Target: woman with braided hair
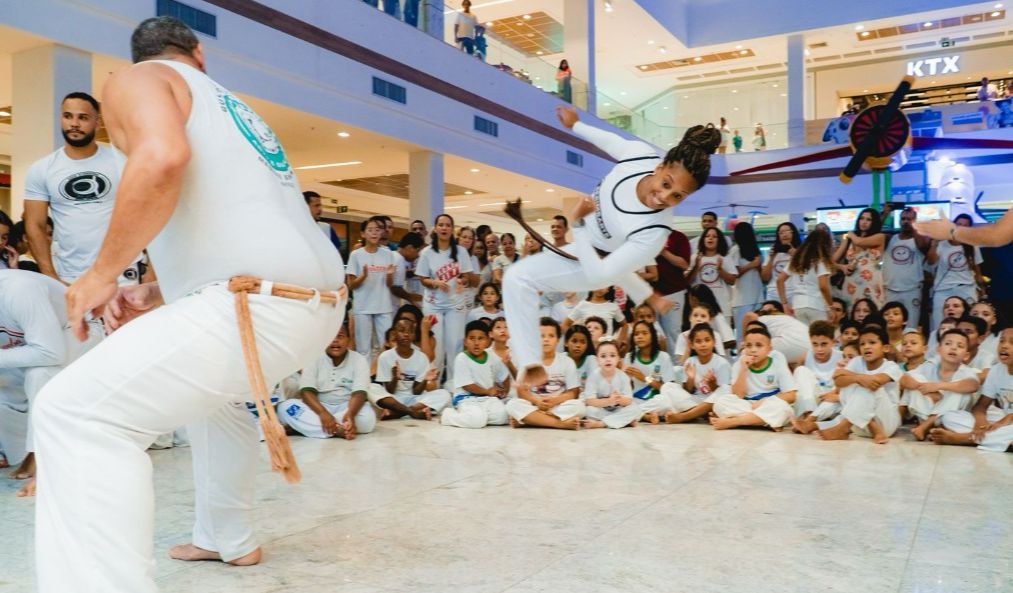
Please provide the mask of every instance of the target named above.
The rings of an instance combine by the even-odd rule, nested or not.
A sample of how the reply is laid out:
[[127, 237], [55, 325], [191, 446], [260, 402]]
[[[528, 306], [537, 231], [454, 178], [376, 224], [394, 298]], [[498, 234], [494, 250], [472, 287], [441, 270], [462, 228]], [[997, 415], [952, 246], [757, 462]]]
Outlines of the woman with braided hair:
[[[507, 270], [503, 283], [504, 308], [511, 331], [511, 351], [518, 368], [525, 369], [518, 384], [518, 389], [539, 386], [548, 379], [542, 366], [538, 324], [538, 292], [584, 292], [619, 284], [635, 302], [650, 304], [662, 314], [672, 306], [670, 302], [654, 294], [649, 284], [636, 274], [637, 270], [653, 264], [671, 232], [672, 208], [706, 183], [710, 170], [710, 158], [721, 141], [720, 132], [711, 125], [690, 127], [678, 145], [661, 156], [646, 142], [628, 140], [615, 134], [589, 126], [579, 121], [577, 111], [567, 106], [558, 106], [556, 113], [561, 123], [582, 138], [594, 144], [618, 162], [601, 181], [590, 198], [583, 198], [572, 211], [574, 241], [562, 249], [576, 257], [575, 261], [547, 251], [522, 259]], [[519, 424], [525, 419], [515, 418]]]

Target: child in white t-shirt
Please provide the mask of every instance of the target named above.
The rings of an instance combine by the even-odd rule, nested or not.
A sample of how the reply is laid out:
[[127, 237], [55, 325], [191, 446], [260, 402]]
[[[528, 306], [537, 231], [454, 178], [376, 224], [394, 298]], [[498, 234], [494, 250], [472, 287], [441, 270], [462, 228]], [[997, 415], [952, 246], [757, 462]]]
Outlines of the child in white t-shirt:
[[645, 415], [644, 419], [653, 424], [658, 423], [663, 416], [672, 410], [670, 400], [660, 392], [663, 385], [676, 379], [676, 373], [668, 353], [661, 348], [656, 330], [653, 325], [645, 321], [636, 321], [633, 326], [629, 349], [622, 369], [633, 380], [633, 395]]
[[484, 318], [491, 320], [504, 316], [501, 307], [501, 298], [499, 286], [491, 282], [482, 284], [478, 292], [480, 306], [475, 308], [470, 311], [467, 318], [468, 322], [479, 320]]
[[505, 318], [499, 317], [494, 319], [490, 328], [489, 333], [491, 341], [491, 345], [488, 350], [497, 356], [510, 372], [511, 376], [515, 378], [517, 372], [510, 355], [509, 340], [509, 334]]
[[580, 383], [574, 363], [568, 356], [557, 352], [557, 347], [560, 337], [560, 325], [550, 318], [541, 318], [540, 329], [542, 349], [542, 362], [547, 374], [547, 382], [533, 390], [521, 386], [517, 387], [517, 397], [507, 402], [507, 410], [512, 428], [537, 427], [577, 430], [585, 413], [585, 404], [579, 399]]
[[650, 324], [654, 327], [661, 349], [667, 352], [668, 348], [667, 340], [662, 327], [658, 321], [656, 312], [654, 308], [647, 304], [640, 304], [634, 309], [633, 316], [634, 321], [644, 321]]
[[564, 299], [552, 306], [551, 313], [551, 317], [561, 324], [564, 322], [579, 302], [578, 296], [576, 292], [568, 292], [563, 293]]
[[771, 334], [761, 327], [751, 326], [745, 332], [741, 356], [732, 369], [733, 380], [730, 391], [719, 392], [709, 397], [707, 401], [713, 404], [713, 414], [709, 421], [715, 429], [725, 429], [743, 426], [767, 426], [777, 431], [787, 423], [792, 413], [791, 406], [795, 399], [796, 387], [793, 376], [783, 358], [772, 356]]
[[573, 325], [565, 333], [565, 353], [575, 364], [582, 390], [584, 389], [588, 378], [597, 367], [596, 353], [591, 334], [587, 326], [581, 325]]
[[510, 392], [510, 373], [497, 356], [489, 352], [489, 331], [484, 322], [475, 319], [466, 326], [464, 349], [456, 358], [454, 375], [455, 389], [451, 407], [444, 410], [441, 419], [442, 425], [466, 428], [480, 428], [490, 425], [506, 425], [508, 420], [504, 402]]
[[392, 323], [393, 306], [391, 289], [396, 269], [394, 252], [379, 244], [384, 222], [374, 216], [361, 224], [365, 244], [351, 253], [348, 260], [346, 281], [353, 295], [352, 314], [355, 336], [355, 350], [365, 357], [369, 358], [374, 345], [381, 343], [383, 334]]
[[809, 328], [811, 350], [807, 353], [804, 363], [794, 369], [794, 376], [798, 390], [794, 408], [795, 417], [792, 421], [794, 432], [808, 434], [815, 430], [817, 421], [830, 419], [840, 413], [839, 393], [832, 379], [836, 370], [843, 367], [841, 352], [834, 347], [835, 328], [830, 322], [821, 320], [812, 322]]
[[381, 420], [390, 420], [407, 416], [428, 420], [435, 414], [439, 414], [450, 402], [451, 394], [443, 389], [438, 389], [438, 373], [426, 355], [414, 347], [415, 328], [413, 323], [407, 319], [401, 319], [395, 325], [395, 348], [383, 352], [378, 358], [375, 382], [369, 386], [368, 394], [371, 401], [384, 411]]
[[704, 230], [698, 241], [698, 249], [691, 263], [692, 267], [686, 273], [692, 285], [701, 284], [709, 287], [716, 299], [721, 311], [727, 321], [731, 321], [732, 303], [732, 288], [737, 280], [738, 270], [734, 257], [728, 257], [728, 248], [727, 241], [719, 229], [711, 227]]
[[685, 380], [681, 385], [677, 382], [668, 382], [661, 387], [661, 394], [667, 397], [673, 411], [667, 413], [664, 419], [669, 424], [683, 423], [707, 416], [713, 410], [713, 405], [707, 401], [710, 396], [721, 391], [729, 391], [732, 378], [731, 373], [731, 366], [725, 358], [716, 354], [715, 349], [719, 344], [714, 331], [710, 325], [701, 323], [693, 326], [689, 332], [688, 341], [694, 353], [683, 365]]
[[[689, 316], [689, 327], [692, 328], [702, 324], [707, 325], [714, 329], [712, 316], [710, 308], [701, 304], [692, 307]], [[693, 353], [690, 347], [691, 340], [689, 336], [691, 329], [681, 333], [677, 339], [675, 348], [675, 352], [678, 364], [683, 364]], [[727, 354], [722, 343], [719, 339], [715, 344], [715, 351], [719, 356], [723, 357]]]
[[587, 380], [582, 396], [586, 409], [587, 419], [581, 424], [586, 428], [621, 428], [627, 426], [635, 426], [643, 412], [632, 394], [632, 385], [629, 377], [618, 369], [620, 358], [618, 346], [613, 340], [609, 339], [601, 342], [597, 351], [598, 367]]
[[912, 435], [919, 441], [925, 440], [930, 429], [938, 425], [940, 416], [948, 412], [969, 409], [973, 395], [981, 387], [975, 370], [963, 364], [968, 353], [969, 337], [959, 329], [952, 329], [944, 333], [937, 348], [937, 358], [902, 376], [899, 382], [900, 387], [904, 390], [901, 403], [918, 421], [918, 425], [912, 429]]
[[625, 317], [620, 308], [613, 300], [614, 291], [611, 287], [592, 291], [588, 293], [587, 298], [576, 305], [562, 325], [562, 330], [566, 331], [573, 323], [584, 324], [590, 317], [597, 317], [606, 321], [608, 325], [605, 329], [606, 335], [618, 335], [626, 323]]

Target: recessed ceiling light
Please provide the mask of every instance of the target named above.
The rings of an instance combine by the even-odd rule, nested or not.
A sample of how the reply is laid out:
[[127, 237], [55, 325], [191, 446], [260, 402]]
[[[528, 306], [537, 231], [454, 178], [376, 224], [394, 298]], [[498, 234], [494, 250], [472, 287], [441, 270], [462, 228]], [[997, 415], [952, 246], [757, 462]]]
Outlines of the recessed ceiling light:
[[612, 103], [606, 102], [604, 104], [603, 102], [603, 106], [607, 107], [612, 105], [610, 104]]
[[609, 13], [613, 11], [613, 7], [612, 2], [611, 0], [605, 0], [604, 2], [604, 6], [605, 12]]
[[934, 24], [930, 21], [923, 23], [923, 27], [930, 27]]
[[663, 53], [667, 53], [667, 48], [664, 46], [659, 46], [659, 52], [665, 54]]
[[863, 89], [862, 93], [863, 91], [863, 93], [867, 93], [870, 91], [867, 89]]
[[0, 117], [7, 117], [11, 115], [11, 113], [5, 110], [0, 110]]
[[494, 23], [490, 21], [491, 22], [486, 22], [486, 26], [488, 27], [492, 27], [494, 24]]
[[544, 219], [543, 218], [539, 218], [535, 220], [538, 222], [544, 222]]
[[545, 191], [549, 193], [554, 193], [555, 191], [555, 189], [551, 188], [547, 188]]
[[937, 82], [935, 81], [934, 80], [930, 82], [930, 84], [934, 84]]
[[772, 85], [774, 89], [775, 88], [777, 88], [780, 86], [776, 83]]
[[358, 165], [363, 163], [360, 161], [350, 161], [346, 162], [331, 163], [318, 165], [311, 165], [307, 166], [297, 167], [294, 169], [301, 170], [318, 169], [323, 168], [338, 167]]
[[669, 108], [669, 106], [664, 106], [663, 108], [664, 110], [668, 110]]
[[742, 49], [742, 45], [737, 45], [736, 44], [735, 49], [738, 50]]
[[687, 99], [690, 97], [687, 95], [683, 95], [682, 97], [683, 99]]
[[525, 20], [529, 20], [532, 18], [530, 14], [525, 14], [521, 17]]
[[871, 34], [867, 31], [863, 31], [861, 34], [862, 37], [867, 37]]
[[467, 195], [473, 195], [473, 192], [471, 191], [465, 191], [464, 194]]
[[860, 24], [857, 24], [854, 29], [857, 31], [860, 31], [864, 29], [865, 28], [864, 25]]
[[543, 55], [543, 51], [540, 50], [535, 53], [538, 55]]
[[998, 3], [996, 4], [995, 4], [994, 8], [999, 9], [1003, 8], [1003, 4], [1002, 3]]
[[995, 17], [1001, 16], [999, 15], [1002, 14], [998, 11], [993, 11], [990, 16]]
[[533, 33], [528, 33], [526, 36], [526, 37], [531, 38], [535, 37]]
[[699, 62], [702, 61], [703, 58], [701, 57], [695, 57], [694, 60], [695, 62]]
[[739, 109], [739, 107], [733, 107], [734, 112], [735, 111], [738, 111]]
[[747, 55], [748, 53], [748, 51], [746, 50], [742, 50], [738, 53], [740, 53], [740, 55]]
[[652, 45], [656, 43], [655, 42], [654, 40], [648, 40], [647, 43], [648, 45]]
[[738, 92], [738, 90], [736, 89], [732, 89], [731, 93], [733, 93], [733, 94]]
[[787, 97], [787, 94], [785, 93], [781, 93], [780, 96], [783, 97]]
[[622, 96], [626, 96], [627, 94], [627, 92], [625, 91], [621, 91], [620, 94]]
[[642, 70], [644, 70], [648, 69], [648, 67], [647, 65], [642, 65], [638, 67]]
[[350, 137], [350, 134], [347, 132], [341, 131], [337, 133], [338, 136], [342, 138], [346, 138]]
[[472, 173], [476, 173], [480, 172], [480, 169], [476, 168], [471, 168], [470, 171]]

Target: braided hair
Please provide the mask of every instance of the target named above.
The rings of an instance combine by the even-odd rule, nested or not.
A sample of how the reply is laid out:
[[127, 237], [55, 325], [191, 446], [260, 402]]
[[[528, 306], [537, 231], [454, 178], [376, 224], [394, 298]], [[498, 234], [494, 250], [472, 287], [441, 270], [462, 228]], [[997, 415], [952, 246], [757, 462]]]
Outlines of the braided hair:
[[693, 178], [697, 185], [697, 190], [705, 185], [710, 173], [710, 155], [715, 152], [721, 141], [721, 132], [711, 124], [694, 126], [688, 129], [679, 143], [666, 154], [662, 163], [667, 166], [679, 162]]

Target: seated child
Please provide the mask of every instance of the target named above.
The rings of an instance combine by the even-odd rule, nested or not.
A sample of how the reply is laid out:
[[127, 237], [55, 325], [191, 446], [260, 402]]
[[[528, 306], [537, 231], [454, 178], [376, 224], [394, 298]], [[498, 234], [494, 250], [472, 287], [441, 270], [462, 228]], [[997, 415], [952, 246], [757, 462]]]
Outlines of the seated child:
[[574, 363], [568, 356], [557, 353], [556, 348], [560, 338], [560, 326], [553, 318], [543, 317], [540, 322], [540, 331], [542, 347], [542, 363], [546, 370], [548, 379], [546, 383], [533, 390], [521, 386], [517, 386], [518, 397], [507, 402], [506, 406], [512, 428], [526, 427], [524, 426], [575, 430], [579, 429], [581, 419], [585, 414], [585, 404], [579, 400], [580, 383]]
[[620, 358], [618, 346], [612, 339], [603, 339], [597, 351], [598, 366], [588, 379], [582, 396], [586, 409], [587, 419], [581, 425], [586, 428], [620, 428], [635, 425], [643, 413], [633, 395], [631, 379], [618, 369]]
[[516, 369], [510, 357], [510, 349], [508, 344], [509, 338], [509, 334], [505, 318], [499, 317], [494, 319], [490, 327], [489, 334], [491, 341], [491, 345], [489, 351], [497, 356], [510, 373], [512, 377], [516, 377]]
[[988, 324], [984, 319], [967, 314], [958, 320], [957, 329], [961, 330], [968, 336], [969, 342], [966, 365], [976, 370], [978, 374], [979, 381], [984, 381], [989, 370], [996, 361], [997, 351], [981, 348], [985, 341]]
[[643, 303], [634, 308], [634, 321], [644, 321], [654, 326], [662, 350], [668, 351], [667, 342], [663, 329], [657, 319], [657, 315], [655, 309], [650, 305]]
[[586, 319], [583, 324], [587, 329], [591, 338], [590, 348], [595, 349], [602, 337], [612, 335], [608, 330], [608, 324], [602, 317], [593, 316]]
[[968, 357], [969, 337], [959, 329], [951, 329], [944, 333], [937, 348], [937, 356], [935, 360], [923, 364], [916, 370], [907, 373], [900, 379], [900, 387], [904, 390], [901, 403], [918, 421], [918, 425], [912, 429], [912, 435], [919, 441], [925, 440], [929, 430], [938, 424], [939, 417], [946, 412], [969, 409], [972, 396], [980, 387], [976, 371], [962, 363]]
[[395, 347], [380, 354], [377, 364], [376, 382], [369, 385], [368, 392], [369, 400], [383, 410], [382, 420], [396, 419], [407, 415], [417, 419], [430, 420], [433, 414], [438, 414], [451, 402], [450, 392], [438, 388], [438, 373], [427, 356], [412, 344], [416, 334], [415, 327], [410, 320], [402, 318], [395, 323]]
[[628, 354], [625, 360], [624, 371], [633, 381], [633, 395], [645, 415], [644, 419], [654, 424], [659, 423], [659, 416], [663, 416], [672, 410], [671, 404], [667, 396], [661, 395], [660, 391], [663, 385], [676, 379], [675, 371], [668, 353], [661, 348], [655, 326], [645, 321], [636, 321], [633, 325]]
[[465, 329], [464, 349], [455, 359], [454, 377], [455, 389], [452, 406], [444, 410], [441, 419], [442, 425], [466, 428], [481, 428], [487, 425], [506, 425], [508, 420], [504, 401], [508, 396], [510, 385], [510, 373], [498, 357], [487, 350], [489, 343], [489, 331], [484, 321], [476, 320], [468, 323]]
[[939, 324], [935, 331], [931, 335], [927, 345], [927, 350], [929, 354], [926, 360], [934, 360], [937, 354], [936, 353], [939, 341], [944, 332], [957, 327], [959, 319], [955, 317], [945, 317]]
[[553, 305], [552, 307], [550, 316], [558, 322], [561, 323], [567, 318], [579, 302], [578, 296], [576, 292], [565, 292], [563, 300]]
[[377, 420], [373, 407], [367, 403], [367, 391], [370, 381], [368, 361], [362, 355], [349, 349], [349, 338], [347, 325], [343, 325], [338, 334], [326, 349], [324, 354], [308, 366], [302, 372], [298, 397], [280, 402], [277, 407], [279, 420], [293, 431], [308, 437], [317, 438], [337, 437], [352, 440], [359, 434], [368, 434], [374, 430]]
[[852, 343], [858, 344], [860, 325], [856, 322], [852, 321], [851, 319], [846, 318], [840, 322], [837, 342], [842, 349], [845, 344]]
[[1006, 328], [1000, 333], [997, 347], [998, 361], [990, 370], [981, 389], [981, 396], [969, 412], [961, 410], [948, 412], [942, 415], [941, 420], [942, 428], [932, 428], [928, 437], [937, 444], [976, 446], [983, 451], [1002, 452], [1009, 451], [1013, 442], [1013, 328]]
[[852, 432], [861, 436], [871, 436], [877, 444], [886, 444], [900, 425], [898, 404], [893, 395], [894, 390], [886, 388], [899, 380], [903, 372], [897, 364], [885, 358], [888, 339], [886, 332], [881, 327], [867, 326], [860, 331], [859, 346], [861, 356], [851, 360], [844, 369], [837, 370], [834, 375], [835, 384], [839, 391], [841, 408], [840, 415], [830, 420], [817, 422], [818, 435], [825, 440], [846, 440]]
[[709, 420], [714, 429], [725, 429], [743, 426], [767, 426], [778, 432], [788, 421], [792, 412], [791, 407], [796, 395], [796, 385], [784, 358], [772, 356], [771, 334], [763, 328], [753, 326], [745, 331], [742, 353], [732, 370], [733, 381], [730, 391], [721, 391], [709, 397], [708, 401], [713, 404], [713, 415]]
[[828, 420], [840, 412], [839, 395], [833, 380], [834, 372], [841, 367], [842, 353], [834, 347], [835, 328], [829, 321], [817, 320], [810, 324], [809, 331], [811, 350], [807, 353], [803, 364], [796, 367], [793, 374], [798, 387], [798, 391], [794, 407], [795, 417], [792, 421], [794, 432], [808, 434], [815, 430], [817, 420]]
[[488, 282], [481, 285], [478, 295], [480, 306], [473, 309], [468, 313], [467, 322], [483, 319], [487, 319], [491, 321], [502, 316], [500, 288], [494, 283]]
[[597, 367], [596, 351], [592, 343], [592, 337], [587, 327], [583, 325], [572, 325], [565, 333], [565, 353], [575, 363], [582, 391], [585, 387], [587, 379]]
[[[713, 329], [711, 309], [705, 305], [697, 305], [692, 308], [689, 315], [689, 327], [692, 328], [698, 325], [703, 324], [709, 325]], [[689, 336], [691, 329], [681, 333], [676, 341], [675, 352], [678, 364], [682, 365], [692, 354], [689, 344], [691, 340]], [[722, 357], [726, 356], [726, 351], [722, 342], [718, 341], [715, 346], [715, 352]]]
[[731, 380], [731, 366], [726, 359], [715, 353], [716, 348], [720, 346], [713, 328], [708, 324], [696, 324], [689, 332], [689, 342], [694, 354], [684, 364], [685, 381], [681, 385], [677, 382], [666, 382], [661, 389], [661, 395], [667, 397], [672, 410], [665, 415], [664, 421], [671, 424], [687, 422], [706, 416], [712, 411], [713, 405], [706, 400], [720, 390], [729, 391]]

